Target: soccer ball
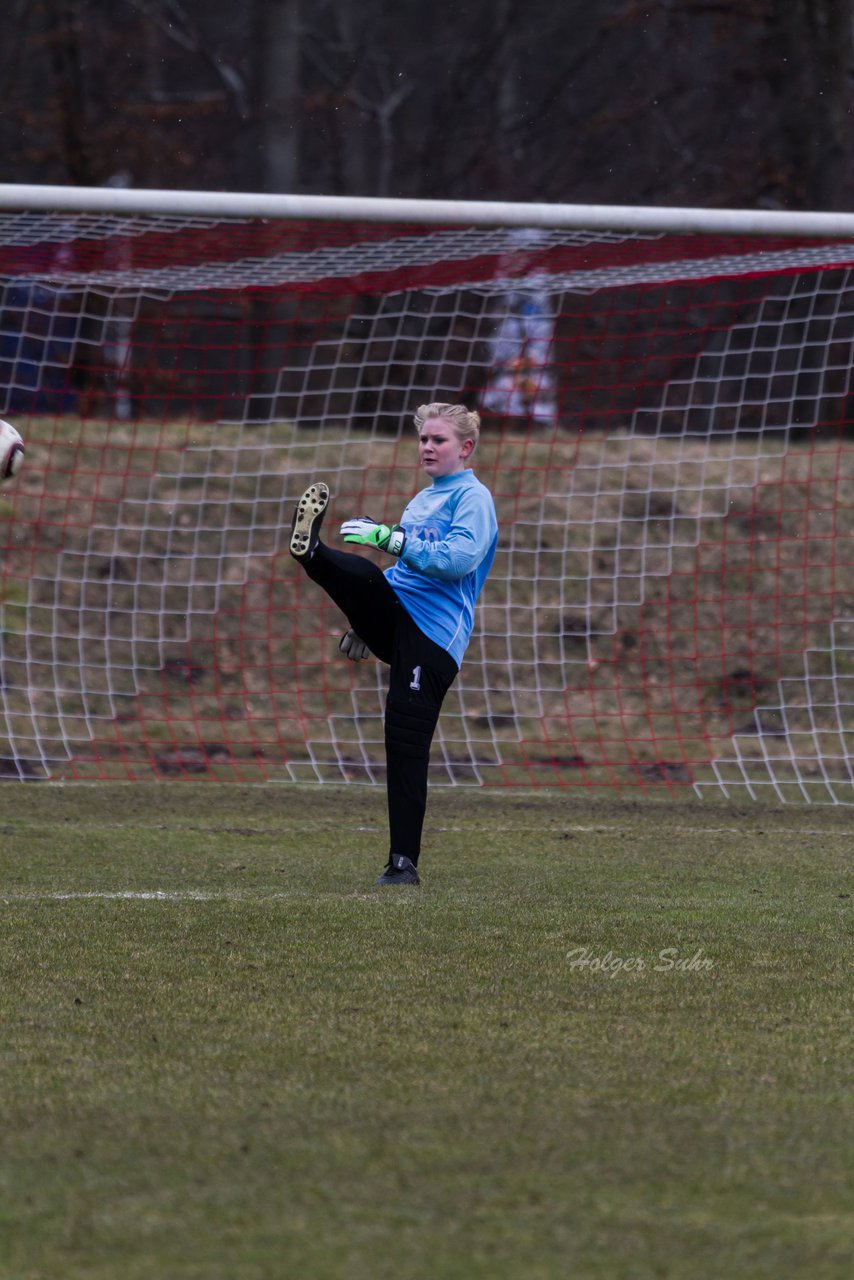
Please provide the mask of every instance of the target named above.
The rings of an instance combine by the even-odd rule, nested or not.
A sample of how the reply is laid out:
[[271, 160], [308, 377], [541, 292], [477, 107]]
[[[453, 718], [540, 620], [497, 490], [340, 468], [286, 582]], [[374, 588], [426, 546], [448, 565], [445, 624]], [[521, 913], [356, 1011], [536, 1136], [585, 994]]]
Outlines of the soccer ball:
[[0, 420], [0, 482], [5, 482], [16, 476], [22, 464], [24, 453], [24, 445], [22, 437], [15, 427], [5, 421]]

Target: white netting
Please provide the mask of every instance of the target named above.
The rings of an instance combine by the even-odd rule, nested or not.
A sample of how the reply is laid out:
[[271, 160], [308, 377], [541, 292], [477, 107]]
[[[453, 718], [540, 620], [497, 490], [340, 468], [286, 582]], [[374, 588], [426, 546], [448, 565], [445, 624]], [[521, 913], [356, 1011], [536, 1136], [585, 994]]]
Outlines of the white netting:
[[284, 552], [292, 504], [310, 479], [326, 478], [335, 494], [331, 522], [362, 511], [395, 518], [418, 485], [410, 411], [425, 399], [463, 399], [482, 408], [485, 427], [475, 469], [496, 495], [502, 541], [463, 672], [446, 703], [430, 766], [436, 782], [709, 787], [837, 802], [852, 800], [851, 619], [854, 609], [851, 371], [854, 360], [853, 246], [548, 231], [523, 235], [502, 229], [275, 225], [236, 220], [31, 215], [0, 217], [0, 403], [28, 440], [26, 470], [2, 495], [2, 703], [0, 765], [9, 777], [128, 777], [194, 775], [328, 781], [381, 779], [383, 671], [375, 662], [355, 669], [336, 655], [342, 621]]

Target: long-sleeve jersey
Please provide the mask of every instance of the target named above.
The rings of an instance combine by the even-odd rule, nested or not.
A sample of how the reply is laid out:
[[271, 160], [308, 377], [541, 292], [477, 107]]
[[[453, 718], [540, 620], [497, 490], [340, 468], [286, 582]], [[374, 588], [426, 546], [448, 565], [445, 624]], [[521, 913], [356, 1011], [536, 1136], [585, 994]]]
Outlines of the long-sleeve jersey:
[[459, 667], [471, 635], [474, 621], [474, 607], [494, 559], [499, 534], [492, 495], [470, 470], [437, 478], [429, 487], [419, 492], [405, 508], [400, 522], [407, 535], [402, 555], [384, 575], [419, 629], [449, 653]]

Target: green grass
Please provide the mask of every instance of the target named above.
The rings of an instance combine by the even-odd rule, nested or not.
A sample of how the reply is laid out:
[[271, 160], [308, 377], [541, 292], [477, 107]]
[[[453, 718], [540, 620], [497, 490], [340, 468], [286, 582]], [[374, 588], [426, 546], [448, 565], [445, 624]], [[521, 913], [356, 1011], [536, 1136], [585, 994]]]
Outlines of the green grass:
[[[0, 1163], [0, 1275], [16, 1280], [228, 1280], [522, 1277], [826, 1280], [851, 1274], [850, 1040], [852, 812], [827, 809], [738, 809], [725, 804], [625, 803], [533, 793], [433, 792], [420, 889], [376, 891], [371, 885], [384, 859], [382, 794], [374, 789], [229, 788], [206, 784], [168, 787], [5, 787], [0, 790], [3, 1083], [3, 1151]], [[572, 965], [578, 947], [613, 971]], [[658, 956], [666, 949], [693, 969], [665, 968]]]

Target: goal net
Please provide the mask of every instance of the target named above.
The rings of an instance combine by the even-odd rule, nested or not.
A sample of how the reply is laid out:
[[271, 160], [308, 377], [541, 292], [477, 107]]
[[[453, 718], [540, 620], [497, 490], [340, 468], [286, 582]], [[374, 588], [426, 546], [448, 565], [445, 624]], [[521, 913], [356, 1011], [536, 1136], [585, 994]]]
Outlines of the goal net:
[[0, 494], [0, 776], [73, 780], [207, 776], [246, 781], [375, 782], [383, 777], [384, 667], [339, 657], [344, 620], [286, 553], [292, 506], [309, 481], [324, 478], [333, 492], [328, 538], [354, 514], [394, 520], [419, 486], [412, 412], [422, 401], [463, 401], [482, 412], [483, 433], [473, 466], [495, 495], [501, 542], [463, 669], [446, 702], [430, 761], [433, 783], [695, 791], [841, 803], [854, 800], [854, 279], [854, 236], [637, 233], [567, 226], [529, 228], [453, 223], [97, 211], [0, 211], [0, 413], [25, 436], [25, 468]]

